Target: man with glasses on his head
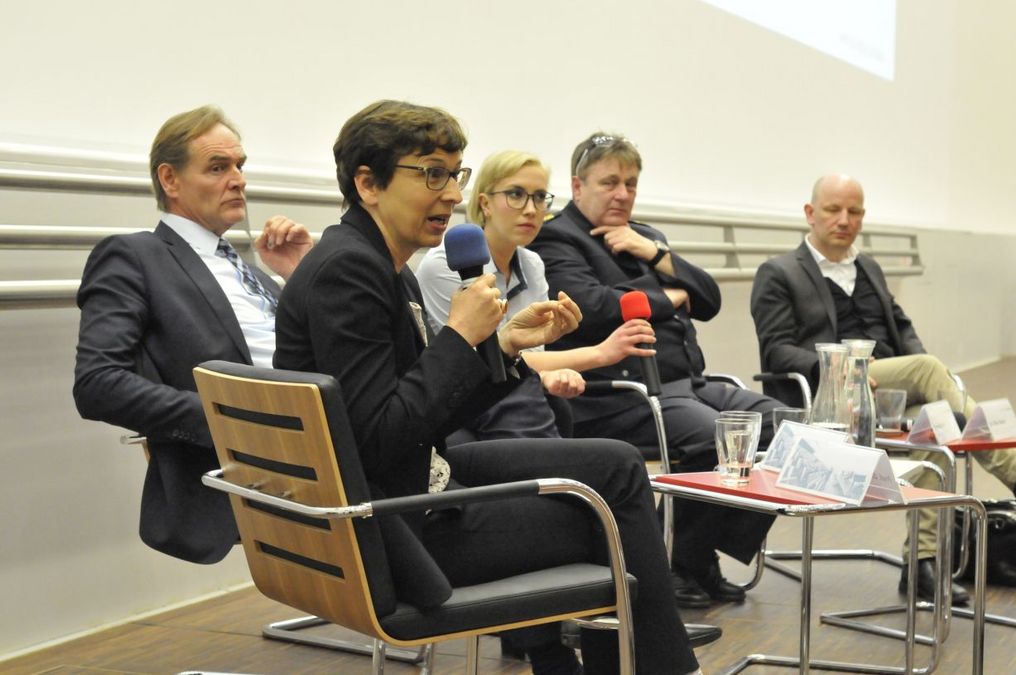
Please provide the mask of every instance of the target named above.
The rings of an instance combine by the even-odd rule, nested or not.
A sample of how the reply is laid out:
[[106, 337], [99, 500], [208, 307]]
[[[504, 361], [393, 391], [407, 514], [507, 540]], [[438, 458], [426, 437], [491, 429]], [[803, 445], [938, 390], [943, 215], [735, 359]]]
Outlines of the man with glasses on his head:
[[[530, 248], [541, 255], [552, 295], [564, 290], [579, 305], [584, 317], [578, 329], [548, 348], [569, 349], [598, 343], [623, 321], [618, 298], [627, 291], [640, 290], [648, 295], [656, 338], [656, 356], [662, 383], [661, 403], [674, 472], [709, 471], [716, 465], [714, 423], [722, 410], [758, 411], [766, 422], [777, 401], [759, 394], [705, 381], [703, 373], [705, 365], [692, 320], [709, 321], [720, 309], [720, 288], [707, 273], [671, 251], [663, 234], [650, 226], [630, 220], [642, 165], [640, 154], [632, 143], [620, 136], [597, 132], [578, 145], [572, 155], [572, 200], [559, 215], [546, 223]], [[682, 607], [704, 607], [712, 601], [743, 601], [745, 591], [723, 578], [716, 553], [717, 549], [747, 564], [757, 551], [772, 522], [771, 517], [680, 499], [675, 507], [673, 572], [675, 596]], [[606, 395], [587, 395], [571, 400], [575, 436], [621, 438], [640, 446], [656, 446], [655, 427], [648, 407], [638, 394], [617, 392]], [[641, 380], [640, 365], [631, 356], [618, 364], [585, 372], [586, 380]], [[764, 450], [772, 436], [771, 424], [762, 424], [760, 450]]]
[[[228, 497], [201, 484], [201, 474], [219, 466], [191, 370], [202, 361], [218, 359], [270, 367], [275, 347], [276, 300], [281, 290], [269, 275], [243, 261], [225, 238], [226, 231], [247, 217], [244, 173], [246, 158], [237, 129], [216, 106], [205, 106], [170, 117], [161, 127], [150, 149], [150, 171], [161, 219], [155, 230], [107, 237], [95, 246], [86, 263], [77, 297], [81, 313], [73, 396], [81, 416], [133, 430], [147, 438], [150, 457], [141, 500], [140, 537], [154, 549], [191, 562], [213, 563], [222, 559], [239, 539]], [[306, 228], [281, 215], [268, 220], [254, 245], [262, 261], [275, 273], [287, 279], [313, 242]]]

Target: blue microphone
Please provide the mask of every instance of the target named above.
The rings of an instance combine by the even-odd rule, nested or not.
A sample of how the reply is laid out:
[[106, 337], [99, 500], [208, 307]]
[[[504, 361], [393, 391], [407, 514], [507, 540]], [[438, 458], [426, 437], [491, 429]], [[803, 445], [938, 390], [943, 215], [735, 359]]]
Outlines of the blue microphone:
[[[448, 230], [445, 235], [444, 242], [447, 261], [450, 270], [458, 272], [463, 282], [480, 277], [483, 273], [483, 269], [490, 259], [489, 251], [482, 228], [472, 223], [463, 223]], [[477, 350], [490, 370], [492, 383], [501, 383], [507, 381], [502, 354], [495, 331], [477, 346]]]

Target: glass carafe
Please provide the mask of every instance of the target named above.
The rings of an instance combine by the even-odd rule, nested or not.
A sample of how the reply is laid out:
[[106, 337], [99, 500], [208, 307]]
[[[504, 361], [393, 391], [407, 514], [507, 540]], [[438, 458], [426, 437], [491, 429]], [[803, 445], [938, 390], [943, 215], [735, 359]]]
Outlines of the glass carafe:
[[850, 424], [849, 431], [852, 441], [856, 444], [874, 448], [876, 415], [874, 399], [869, 380], [868, 374], [869, 356], [848, 356], [848, 365], [846, 385], [846, 396], [850, 412]]
[[840, 343], [848, 347], [848, 356], [860, 356], [871, 357], [877, 343], [875, 340], [861, 339], [843, 339]]
[[848, 354], [848, 346], [836, 343], [817, 343], [815, 347], [819, 358], [820, 371], [818, 388], [813, 402], [811, 414], [811, 425], [845, 432], [849, 431], [850, 415], [846, 397], [846, 361]]

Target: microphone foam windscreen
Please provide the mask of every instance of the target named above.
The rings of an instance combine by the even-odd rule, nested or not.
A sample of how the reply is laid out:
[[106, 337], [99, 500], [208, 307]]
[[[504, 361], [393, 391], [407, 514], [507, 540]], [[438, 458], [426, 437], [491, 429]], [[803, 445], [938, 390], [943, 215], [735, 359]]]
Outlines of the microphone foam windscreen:
[[620, 301], [620, 305], [623, 319], [626, 321], [633, 319], [649, 319], [651, 316], [651, 309], [647, 295], [642, 291], [629, 291], [621, 296]]
[[459, 271], [473, 267], [483, 267], [490, 259], [489, 251], [482, 228], [474, 224], [464, 223], [447, 230], [444, 241], [448, 267], [453, 271]]

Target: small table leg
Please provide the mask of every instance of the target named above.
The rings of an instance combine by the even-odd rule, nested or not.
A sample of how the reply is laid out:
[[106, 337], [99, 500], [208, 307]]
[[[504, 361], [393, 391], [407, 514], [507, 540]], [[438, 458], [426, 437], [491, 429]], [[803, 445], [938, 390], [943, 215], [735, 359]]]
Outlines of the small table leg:
[[800, 628], [800, 674], [807, 675], [810, 671], [810, 626], [812, 582], [812, 554], [814, 521], [813, 517], [805, 517], [802, 524], [802, 540], [801, 605]]

